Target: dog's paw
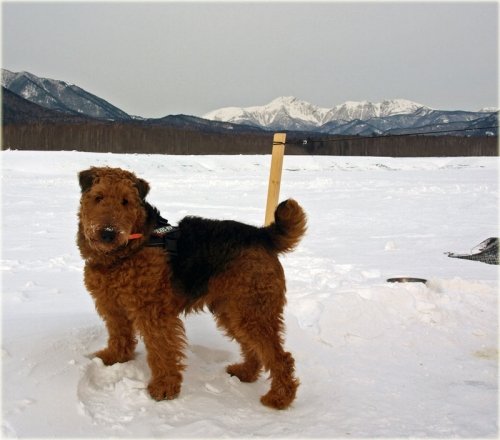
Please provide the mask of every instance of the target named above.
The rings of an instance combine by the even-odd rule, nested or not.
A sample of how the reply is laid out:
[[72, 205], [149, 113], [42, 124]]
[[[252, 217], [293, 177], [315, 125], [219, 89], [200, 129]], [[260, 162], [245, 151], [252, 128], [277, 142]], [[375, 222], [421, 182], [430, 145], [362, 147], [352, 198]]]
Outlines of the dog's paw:
[[226, 370], [228, 374], [232, 376], [236, 376], [241, 382], [245, 382], [249, 383], [254, 382], [258, 379], [260, 372], [260, 368], [254, 366], [250, 367], [244, 363], [234, 364], [227, 366]]
[[295, 398], [297, 389], [300, 383], [298, 379], [292, 378], [289, 382], [280, 384], [280, 385], [273, 384], [270, 391], [266, 395], [262, 396], [260, 400], [263, 405], [276, 409], [280, 410], [288, 408]]
[[274, 392], [270, 392], [265, 395], [261, 397], [260, 402], [264, 405], [271, 408], [281, 410], [288, 408], [294, 399], [295, 395], [278, 394]]
[[129, 361], [134, 358], [134, 354], [128, 354], [118, 353], [115, 351], [108, 348], [104, 349], [94, 353], [93, 357], [98, 357], [103, 361], [104, 365], [108, 366], [112, 365], [116, 363], [121, 363]]
[[151, 381], [148, 386], [148, 390], [152, 398], [158, 401], [165, 400], [170, 400], [174, 399], [179, 395], [181, 388], [181, 382], [176, 378], [159, 378]]

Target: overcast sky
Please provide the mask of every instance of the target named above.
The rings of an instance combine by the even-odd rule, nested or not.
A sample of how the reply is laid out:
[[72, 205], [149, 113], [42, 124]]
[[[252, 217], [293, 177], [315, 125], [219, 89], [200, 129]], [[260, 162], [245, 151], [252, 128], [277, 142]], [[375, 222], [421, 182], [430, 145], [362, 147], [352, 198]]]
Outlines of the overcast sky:
[[476, 110], [489, 106], [498, 106], [498, 7], [496, 2], [347, 3], [327, 2], [288, 3], [276, 2], [221, 3], [161, 2], [144, 3], [2, 2], [2, 67], [14, 71], [28, 71], [36, 75], [73, 83], [105, 99], [130, 114], [153, 118], [178, 113], [200, 115], [220, 107], [262, 105], [279, 96], [294, 96], [322, 107], [332, 107], [347, 100], [379, 102], [384, 99], [405, 98], [436, 108]]

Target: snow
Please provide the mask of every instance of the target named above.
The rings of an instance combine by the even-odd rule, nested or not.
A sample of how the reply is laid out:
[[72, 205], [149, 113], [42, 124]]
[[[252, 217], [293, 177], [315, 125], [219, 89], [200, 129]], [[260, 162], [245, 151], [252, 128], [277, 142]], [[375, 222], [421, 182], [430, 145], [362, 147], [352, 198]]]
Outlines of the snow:
[[[184, 318], [188, 336], [187, 369], [179, 399], [157, 403], [147, 395], [148, 368], [142, 343], [135, 360], [107, 367], [89, 355], [105, 345], [107, 335], [82, 282], [82, 263], [75, 242], [79, 190], [75, 173], [91, 165], [120, 166], [134, 171], [153, 185], [149, 198], [173, 224], [187, 214], [238, 220], [257, 225], [263, 222], [270, 156], [170, 156], [4, 151], [2, 158], [2, 301], [3, 323], [2, 354], [3, 385], [2, 432], [5, 437], [236, 438], [261, 437], [293, 438], [378, 437], [497, 437], [498, 267], [477, 262], [447, 258], [444, 251], [467, 252], [487, 237], [498, 236], [498, 158], [402, 158], [285, 156], [280, 198], [295, 197], [309, 215], [309, 232], [296, 251], [281, 258], [287, 275], [286, 346], [293, 353], [301, 383], [296, 400], [290, 409], [280, 412], [263, 407], [258, 398], [269, 388], [265, 375], [255, 384], [244, 384], [226, 374], [223, 368], [239, 358], [238, 346], [218, 332], [208, 312]], [[391, 284], [384, 280], [399, 276], [427, 278], [429, 283]]]
[[484, 107], [477, 111], [479, 112], [490, 113], [497, 112], [499, 111], [498, 107]]
[[6, 69], [0, 68], [0, 72], [1, 82], [2, 86], [8, 88], [12, 82], [16, 78], [16, 74]]

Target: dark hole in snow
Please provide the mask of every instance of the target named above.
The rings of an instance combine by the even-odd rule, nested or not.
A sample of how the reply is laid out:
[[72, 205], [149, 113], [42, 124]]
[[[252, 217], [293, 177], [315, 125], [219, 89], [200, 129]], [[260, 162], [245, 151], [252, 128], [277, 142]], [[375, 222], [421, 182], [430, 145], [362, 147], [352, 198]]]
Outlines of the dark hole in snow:
[[420, 278], [404, 277], [398, 277], [396, 278], [391, 278], [387, 279], [387, 282], [394, 283], [401, 283], [418, 282], [426, 284], [425, 283], [428, 281], [425, 279]]

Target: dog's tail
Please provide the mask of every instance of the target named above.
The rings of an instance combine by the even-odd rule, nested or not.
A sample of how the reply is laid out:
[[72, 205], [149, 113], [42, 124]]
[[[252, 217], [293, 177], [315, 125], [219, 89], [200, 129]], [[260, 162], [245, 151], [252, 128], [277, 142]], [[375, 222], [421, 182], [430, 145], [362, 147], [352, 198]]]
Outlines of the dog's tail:
[[280, 203], [277, 207], [274, 214], [275, 221], [265, 228], [272, 243], [273, 247], [278, 253], [289, 252], [293, 250], [298, 244], [305, 233], [307, 228], [307, 220], [305, 212], [299, 204], [294, 199], [289, 199]]

